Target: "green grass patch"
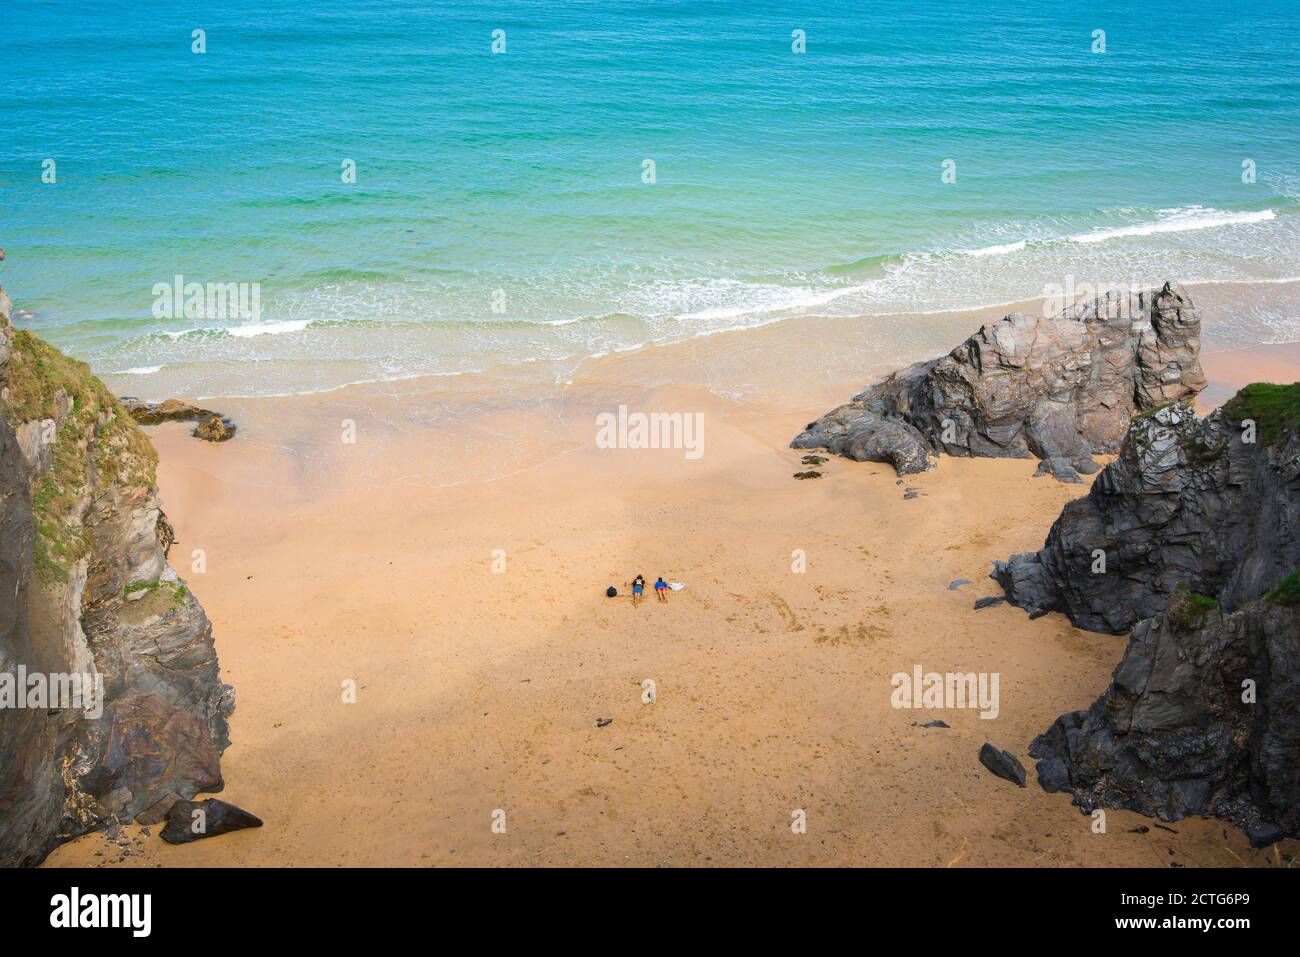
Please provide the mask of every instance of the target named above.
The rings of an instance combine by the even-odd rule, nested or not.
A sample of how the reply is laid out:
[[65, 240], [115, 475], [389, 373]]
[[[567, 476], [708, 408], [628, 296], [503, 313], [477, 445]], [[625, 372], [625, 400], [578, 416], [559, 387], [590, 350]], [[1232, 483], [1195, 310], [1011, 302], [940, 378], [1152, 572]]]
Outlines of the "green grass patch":
[[1276, 587], [1265, 596], [1267, 600], [1275, 604], [1291, 607], [1300, 604], [1300, 569], [1297, 569], [1281, 580]]
[[1236, 423], [1248, 419], [1255, 420], [1258, 438], [1268, 445], [1272, 445], [1284, 436], [1292, 434], [1300, 423], [1300, 383], [1285, 385], [1266, 383], [1254, 383], [1246, 386], [1224, 405], [1224, 413]]
[[153, 487], [157, 461], [156, 451], [107, 388], [92, 374], [88, 365], [66, 356], [27, 330], [15, 330], [4, 386], [4, 412], [12, 428], [34, 421], [63, 419], [50, 446], [50, 465], [31, 490], [36, 539], [32, 555], [37, 579], [47, 584], [66, 582], [74, 564], [90, 552], [90, 543], [80, 512], [88, 497], [97, 497], [116, 485]]
[[1220, 604], [1212, 597], [1192, 592], [1187, 582], [1181, 582], [1177, 588], [1169, 605], [1169, 617], [1177, 631], [1188, 632], [1199, 626], [1206, 615], [1218, 609]]

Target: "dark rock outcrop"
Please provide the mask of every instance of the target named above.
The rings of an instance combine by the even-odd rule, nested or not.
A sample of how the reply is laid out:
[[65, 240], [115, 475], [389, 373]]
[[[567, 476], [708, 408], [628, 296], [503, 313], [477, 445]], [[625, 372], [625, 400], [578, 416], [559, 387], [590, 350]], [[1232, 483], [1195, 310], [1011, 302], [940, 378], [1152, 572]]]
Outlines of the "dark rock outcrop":
[[1118, 458], [1099, 475], [1087, 495], [1066, 505], [1039, 552], [1014, 555], [1008, 562], [997, 562], [992, 576], [1002, 585], [1010, 601], [1035, 615], [1061, 610], [1077, 627], [1119, 634], [1162, 611], [1180, 584], [1217, 600], [1228, 612], [1263, 594], [1300, 562], [1300, 435], [1274, 422], [1273, 403], [1260, 399], [1269, 391], [1288, 387], [1251, 386], [1202, 421], [1184, 404], [1175, 404], [1134, 420]]
[[147, 402], [131, 397], [123, 397], [121, 401], [132, 418], [141, 425], [153, 425], [171, 421], [192, 421], [199, 424], [191, 432], [192, 436], [213, 442], [223, 442], [233, 437], [237, 428], [231, 420], [218, 413], [174, 399], [168, 399], [158, 403]]
[[1214, 814], [1244, 827], [1257, 845], [1286, 834], [1300, 835], [1300, 602], [1287, 607], [1280, 594], [1255, 600], [1230, 614], [1189, 592], [1180, 591], [1166, 611], [1138, 624], [1107, 691], [1087, 710], [1065, 714], [1031, 744], [1040, 783], [1046, 790], [1068, 792], [1086, 813], [1097, 807], [1129, 809], [1168, 821], [1195, 814]]
[[1200, 420], [1181, 402], [1134, 420], [1119, 456], [1095, 481], [1088, 495], [1065, 506], [1041, 551], [996, 563], [994, 573], [1013, 602], [1038, 614], [1060, 609], [1079, 627], [1132, 635], [1109, 688], [1089, 709], [1063, 715], [1030, 745], [1042, 788], [1071, 793], [1083, 810], [1117, 806], [1171, 821], [1190, 814], [1214, 814], [1241, 825], [1256, 845], [1300, 832], [1300, 527], [1300, 383], [1290, 386], [1259, 384], [1246, 387], [1220, 409]]
[[901, 475], [929, 469], [932, 455], [1041, 458], [1039, 471], [1069, 482], [1098, 469], [1091, 455], [1117, 451], [1133, 414], [1196, 395], [1206, 384], [1199, 362], [1200, 319], [1189, 297], [1180, 287], [1168, 283], [1159, 291], [1111, 295], [1071, 307], [1052, 319], [1013, 314], [985, 326], [946, 356], [902, 369], [806, 427], [791, 443], [797, 449], [824, 448], [853, 459], [890, 462]]
[[238, 807], [216, 799], [207, 799], [201, 802], [182, 800], [175, 802], [168, 811], [166, 824], [160, 835], [169, 844], [182, 844], [216, 836], [238, 830], [263, 826], [263, 821], [252, 814]]
[[[219, 757], [228, 744], [227, 718], [233, 709], [233, 689], [220, 681], [210, 622], [166, 560], [171, 528], [162, 515], [154, 475], [157, 454], [125, 410], [85, 366], [10, 324], [11, 302], [0, 289], [0, 696], [11, 695], [0, 709], [0, 866], [38, 864], [58, 843], [118, 820], [126, 822], [173, 791], [183, 796], [222, 788]], [[51, 684], [44, 699], [29, 693], [34, 681]], [[82, 695], [68, 695], [75, 675]]]

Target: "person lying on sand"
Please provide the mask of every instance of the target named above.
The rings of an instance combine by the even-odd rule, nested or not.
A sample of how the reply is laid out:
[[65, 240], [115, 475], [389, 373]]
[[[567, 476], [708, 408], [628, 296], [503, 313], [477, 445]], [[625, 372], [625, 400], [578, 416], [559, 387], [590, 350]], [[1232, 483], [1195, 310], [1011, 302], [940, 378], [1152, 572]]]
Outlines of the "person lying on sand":
[[657, 580], [654, 586], [658, 600], [662, 603], [666, 603], [668, 586], [667, 582], [660, 576]]
[[632, 580], [632, 602], [634, 606], [638, 604], [643, 597], [645, 585], [645, 580], [643, 576], [639, 574]]

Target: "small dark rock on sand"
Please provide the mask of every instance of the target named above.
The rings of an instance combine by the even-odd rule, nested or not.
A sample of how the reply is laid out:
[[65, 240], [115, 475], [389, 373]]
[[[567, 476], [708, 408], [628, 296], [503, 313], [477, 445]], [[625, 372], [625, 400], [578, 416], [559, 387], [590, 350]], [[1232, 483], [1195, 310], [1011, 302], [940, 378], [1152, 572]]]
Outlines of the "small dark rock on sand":
[[947, 585], [948, 590], [956, 590], [963, 585], [972, 584], [972, 581], [962, 578], [954, 580]]
[[801, 480], [822, 478], [822, 473], [812, 470], [798, 472], [793, 474], [793, 478]]
[[826, 456], [811, 454], [802, 457], [801, 464], [812, 466], [819, 466], [824, 464], [830, 460]]
[[1278, 824], [1261, 822], [1257, 824], [1246, 827], [1245, 832], [1253, 847], [1262, 848], [1273, 844], [1285, 836], [1282, 828]]
[[[173, 844], [188, 843], [242, 829], [260, 827], [264, 824], [261, 819], [238, 807], [216, 799], [207, 799], [199, 803], [183, 800], [176, 801], [168, 812], [167, 822], [160, 835], [164, 841]], [[196, 809], [203, 812], [201, 817], [195, 818]]]
[[990, 743], [985, 743], [979, 753], [980, 763], [997, 776], [1016, 783], [1020, 787], [1025, 787], [1026, 781], [1026, 770], [1020, 761], [1008, 751], [998, 749]]
[[996, 606], [1005, 603], [1006, 599], [1001, 596], [985, 596], [977, 599], [974, 604], [974, 608], [978, 610], [983, 608]]
[[607, 726], [612, 723], [613, 719], [611, 718], [598, 718], [595, 725], [599, 728]]

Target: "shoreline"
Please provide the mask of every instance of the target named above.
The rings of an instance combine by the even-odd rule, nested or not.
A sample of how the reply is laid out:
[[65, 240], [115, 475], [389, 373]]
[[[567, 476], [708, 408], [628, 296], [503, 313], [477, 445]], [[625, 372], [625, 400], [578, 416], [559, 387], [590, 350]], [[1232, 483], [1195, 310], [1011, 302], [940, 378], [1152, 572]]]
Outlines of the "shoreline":
[[[1062, 712], [1088, 706], [1106, 686], [1126, 639], [1076, 630], [1058, 613], [1034, 621], [1008, 605], [974, 611], [974, 598], [999, 591], [985, 578], [992, 560], [1039, 548], [1061, 506], [1087, 489], [1033, 477], [1035, 461], [941, 458], [935, 471], [899, 479], [888, 465], [832, 459], [819, 482], [793, 481], [802, 453], [785, 447], [801, 426], [895, 366], [891, 350], [833, 319], [765, 327], [760, 339], [698, 341], [602, 359], [563, 387], [541, 381], [521, 396], [507, 376], [452, 393], [427, 380], [395, 388], [357, 387], [325, 397], [237, 400], [217, 407], [240, 425], [234, 441], [211, 447], [175, 423], [147, 429], [159, 452], [158, 483], [177, 538], [172, 560], [212, 619], [223, 676], [238, 689], [222, 797], [259, 815], [267, 826], [177, 848], [148, 838], [123, 865], [591, 865], [1270, 866], [1297, 841], [1255, 851], [1240, 831], [1216, 819], [1186, 819], [1163, 831], [1135, 812], [1109, 811], [1105, 835], [1063, 795], [992, 778], [975, 759], [985, 740], [1018, 754]], [[633, 408], [696, 411], [705, 416], [705, 455], [692, 462], [678, 450], [596, 450], [594, 415], [624, 402]], [[1000, 715], [989, 721], [973, 710], [913, 711], [892, 708], [890, 676], [916, 668], [1000, 673]], [[1265, 366], [1300, 374], [1300, 345], [1227, 350], [1202, 356], [1213, 389], [1233, 390]], [[929, 358], [954, 346], [979, 325], [961, 313], [917, 323], [906, 346]], [[638, 573], [687, 583], [665, 606], [603, 597]], [[45, 866], [98, 865], [112, 852], [102, 833], [58, 847]], [[807, 813], [807, 834], [790, 832], [793, 811]], [[340, 684], [357, 684], [357, 704], [340, 701]], [[506, 833], [491, 830], [495, 811], [506, 811]], [[203, 549], [205, 571], [191, 570], [192, 550]], [[647, 677], [656, 683], [655, 702], [641, 700]], [[919, 727], [941, 717], [948, 729]]]
[[[433, 389], [437, 384], [452, 392], [459, 386], [473, 391], [479, 382], [512, 381], [520, 388], [562, 387], [567, 380], [595, 375], [608, 364], [627, 357], [666, 349], [708, 354], [746, 348], [744, 340], [759, 344], [769, 338], [781, 343], [799, 339], [804, 328], [846, 342], [860, 336], [879, 336], [885, 340], [880, 349], [881, 368], [907, 364], [909, 356], [940, 354], [958, 343], [983, 322], [1013, 312], [1035, 312], [1043, 308], [1043, 297], [962, 309], [831, 317], [810, 314], [781, 317], [746, 326], [706, 331], [683, 339], [637, 343], [623, 349], [588, 355], [572, 354], [557, 358], [534, 358], [454, 372], [416, 372], [389, 378], [365, 378], [313, 388], [285, 389], [267, 394], [171, 388], [164, 376], [156, 387], [142, 388], [141, 376], [123, 372], [101, 372], [101, 378], [119, 395], [136, 395], [145, 399], [183, 398], [194, 402], [239, 401], [322, 396], [353, 389]], [[1221, 281], [1184, 284], [1210, 320], [1203, 353], [1246, 347], [1267, 340], [1259, 334], [1267, 326], [1254, 315], [1265, 307], [1300, 310], [1300, 278], [1265, 281]], [[935, 328], [944, 331], [918, 338], [917, 329]], [[1225, 322], [1214, 322], [1216, 316], [1226, 316]], [[945, 336], [956, 336], [944, 347]]]

